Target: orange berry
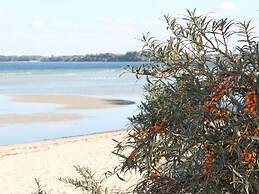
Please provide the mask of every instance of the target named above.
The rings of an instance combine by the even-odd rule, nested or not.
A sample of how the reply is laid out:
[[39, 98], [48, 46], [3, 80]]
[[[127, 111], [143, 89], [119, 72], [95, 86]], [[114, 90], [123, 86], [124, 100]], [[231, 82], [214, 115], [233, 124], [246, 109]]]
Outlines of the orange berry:
[[246, 104], [245, 108], [243, 110], [244, 112], [248, 112], [248, 109], [252, 114], [252, 115], [256, 116], [256, 112], [255, 108], [256, 102], [256, 92], [254, 91], [249, 91], [251, 92], [247, 92], [244, 98], [245, 98]]
[[142, 129], [141, 131], [140, 129], [139, 136], [142, 137], [145, 135], [145, 131]]
[[157, 134], [162, 134], [164, 130], [162, 127], [162, 125], [158, 122], [156, 122], [154, 126], [154, 132]]
[[209, 150], [209, 146], [208, 143], [205, 143], [204, 146], [205, 150]]
[[246, 148], [242, 154], [241, 153], [241, 157], [242, 159], [244, 164], [246, 165], [250, 165], [254, 162], [256, 157], [256, 153], [252, 151], [252, 153], [249, 153], [247, 149]]
[[154, 178], [159, 177], [160, 176], [158, 172], [156, 171], [152, 171], [149, 175], [149, 177]]
[[135, 160], [136, 156], [136, 152], [137, 151], [133, 150], [130, 155], [128, 159], [129, 163], [133, 162]]

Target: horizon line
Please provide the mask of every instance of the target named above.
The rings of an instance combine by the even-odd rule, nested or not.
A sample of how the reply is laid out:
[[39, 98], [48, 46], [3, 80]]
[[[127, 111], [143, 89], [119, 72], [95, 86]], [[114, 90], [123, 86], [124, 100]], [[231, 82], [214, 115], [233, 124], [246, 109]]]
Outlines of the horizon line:
[[142, 51], [142, 50], [140, 51], [135, 50], [131, 51], [127, 51], [123, 53], [109, 52], [105, 52], [93, 53], [77, 54], [51, 54], [47, 55], [41, 54], [0, 54], [0, 56], [6, 56], [4, 57], [14, 56], [18, 57], [25, 56], [31, 56], [48, 57], [53, 57], [70, 56], [75, 56], [92, 55], [96, 55], [109, 54], [120, 55], [124, 55], [128, 53], [135, 53], [133, 52], [141, 53]]

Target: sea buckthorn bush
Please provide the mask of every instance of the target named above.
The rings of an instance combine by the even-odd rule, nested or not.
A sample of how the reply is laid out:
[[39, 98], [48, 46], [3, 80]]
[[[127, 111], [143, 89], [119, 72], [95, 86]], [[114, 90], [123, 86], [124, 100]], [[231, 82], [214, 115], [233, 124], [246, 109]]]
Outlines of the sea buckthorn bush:
[[176, 18], [166, 15], [165, 19], [170, 35], [166, 41], [158, 41], [149, 34], [143, 36], [144, 47], [143, 51], [154, 61], [136, 68], [129, 69], [138, 76], [146, 76], [148, 81], [145, 87], [145, 98], [139, 107], [139, 113], [130, 118], [130, 126], [127, 132], [127, 137], [122, 141], [118, 142], [113, 153], [121, 157], [122, 161], [120, 166], [115, 169], [119, 177], [129, 171], [138, 171], [143, 177], [134, 189], [135, 193], [165, 194], [180, 193], [227, 193], [231, 194], [242, 193], [252, 194], [259, 193], [259, 107], [259, 43], [255, 36], [251, 22], [242, 22], [226, 19], [216, 19], [206, 15], [198, 15], [195, 10], [191, 11], [187, 10], [186, 15], [181, 18]]

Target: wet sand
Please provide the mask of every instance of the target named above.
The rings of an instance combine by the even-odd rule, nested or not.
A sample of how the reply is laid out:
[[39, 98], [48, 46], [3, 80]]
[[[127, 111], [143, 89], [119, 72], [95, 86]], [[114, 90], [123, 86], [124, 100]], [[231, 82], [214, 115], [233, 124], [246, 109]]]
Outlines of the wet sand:
[[76, 120], [86, 118], [78, 114], [68, 114], [50, 113], [33, 113], [31, 114], [8, 114], [0, 115], [0, 125], [13, 124], [17, 124], [17, 123], [21, 124], [25, 124], [41, 122], [51, 122]]
[[24, 124], [44, 122], [56, 122], [78, 120], [88, 118], [84, 114], [84, 116], [79, 113], [69, 112], [70, 110], [94, 109], [99, 109], [112, 108], [121, 106], [126, 105], [133, 104], [136, 102], [126, 100], [116, 99], [104, 99], [93, 97], [84, 96], [60, 95], [18, 95], [10, 98], [11, 101], [22, 103], [46, 103], [50, 104], [61, 105], [53, 112], [42, 112], [26, 114], [0, 114], [0, 125], [13, 124]]
[[12, 100], [18, 102], [23, 102], [50, 103], [63, 105], [62, 106], [63, 109], [95, 109], [110, 108], [119, 106], [124, 105], [134, 104], [135, 102], [131, 101], [118, 99], [119, 100], [103, 99], [95, 97], [82, 96], [64, 95], [18, 95], [14, 97], [13, 96]]

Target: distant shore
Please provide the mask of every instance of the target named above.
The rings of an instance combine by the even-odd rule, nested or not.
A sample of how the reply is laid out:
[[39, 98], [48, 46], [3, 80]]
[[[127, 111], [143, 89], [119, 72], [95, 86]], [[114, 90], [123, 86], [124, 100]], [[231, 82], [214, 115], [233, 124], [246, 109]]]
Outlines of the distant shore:
[[65, 55], [57, 56], [53, 55], [51, 56], [31, 55], [11, 55], [7, 56], [3, 55], [0, 55], [0, 62], [6, 62], [10, 61], [17, 62], [19, 61], [24, 62], [28, 62], [32, 61], [43, 62], [94, 62], [92, 61], [101, 62], [128, 62], [128, 61], [132, 62], [145, 61], [149, 61], [150, 58], [145, 55], [141, 52], [135, 51], [129, 51], [124, 54], [106, 53], [93, 54], [75, 55]]
[[[114, 149], [115, 144], [112, 139], [121, 140], [125, 137], [126, 133], [125, 131], [117, 131], [115, 132], [108, 132], [89, 135], [65, 138], [13, 145], [0, 146], [0, 164], [2, 168], [0, 170], [1, 177], [6, 180], [0, 182], [0, 193], [3, 194], [28, 194], [35, 190], [34, 178], [39, 178], [42, 184], [46, 186], [46, 190], [54, 193], [81, 194], [81, 190], [74, 190], [74, 187], [66, 186], [63, 183], [58, 181], [58, 177], [78, 177], [72, 165], [79, 165], [89, 167], [99, 175], [101, 175], [112, 168], [119, 163], [119, 159], [110, 152]], [[126, 176], [127, 182], [120, 181], [116, 176], [112, 177], [103, 183], [104, 185], [113, 191], [124, 190], [136, 183], [138, 176], [133, 175]]]

